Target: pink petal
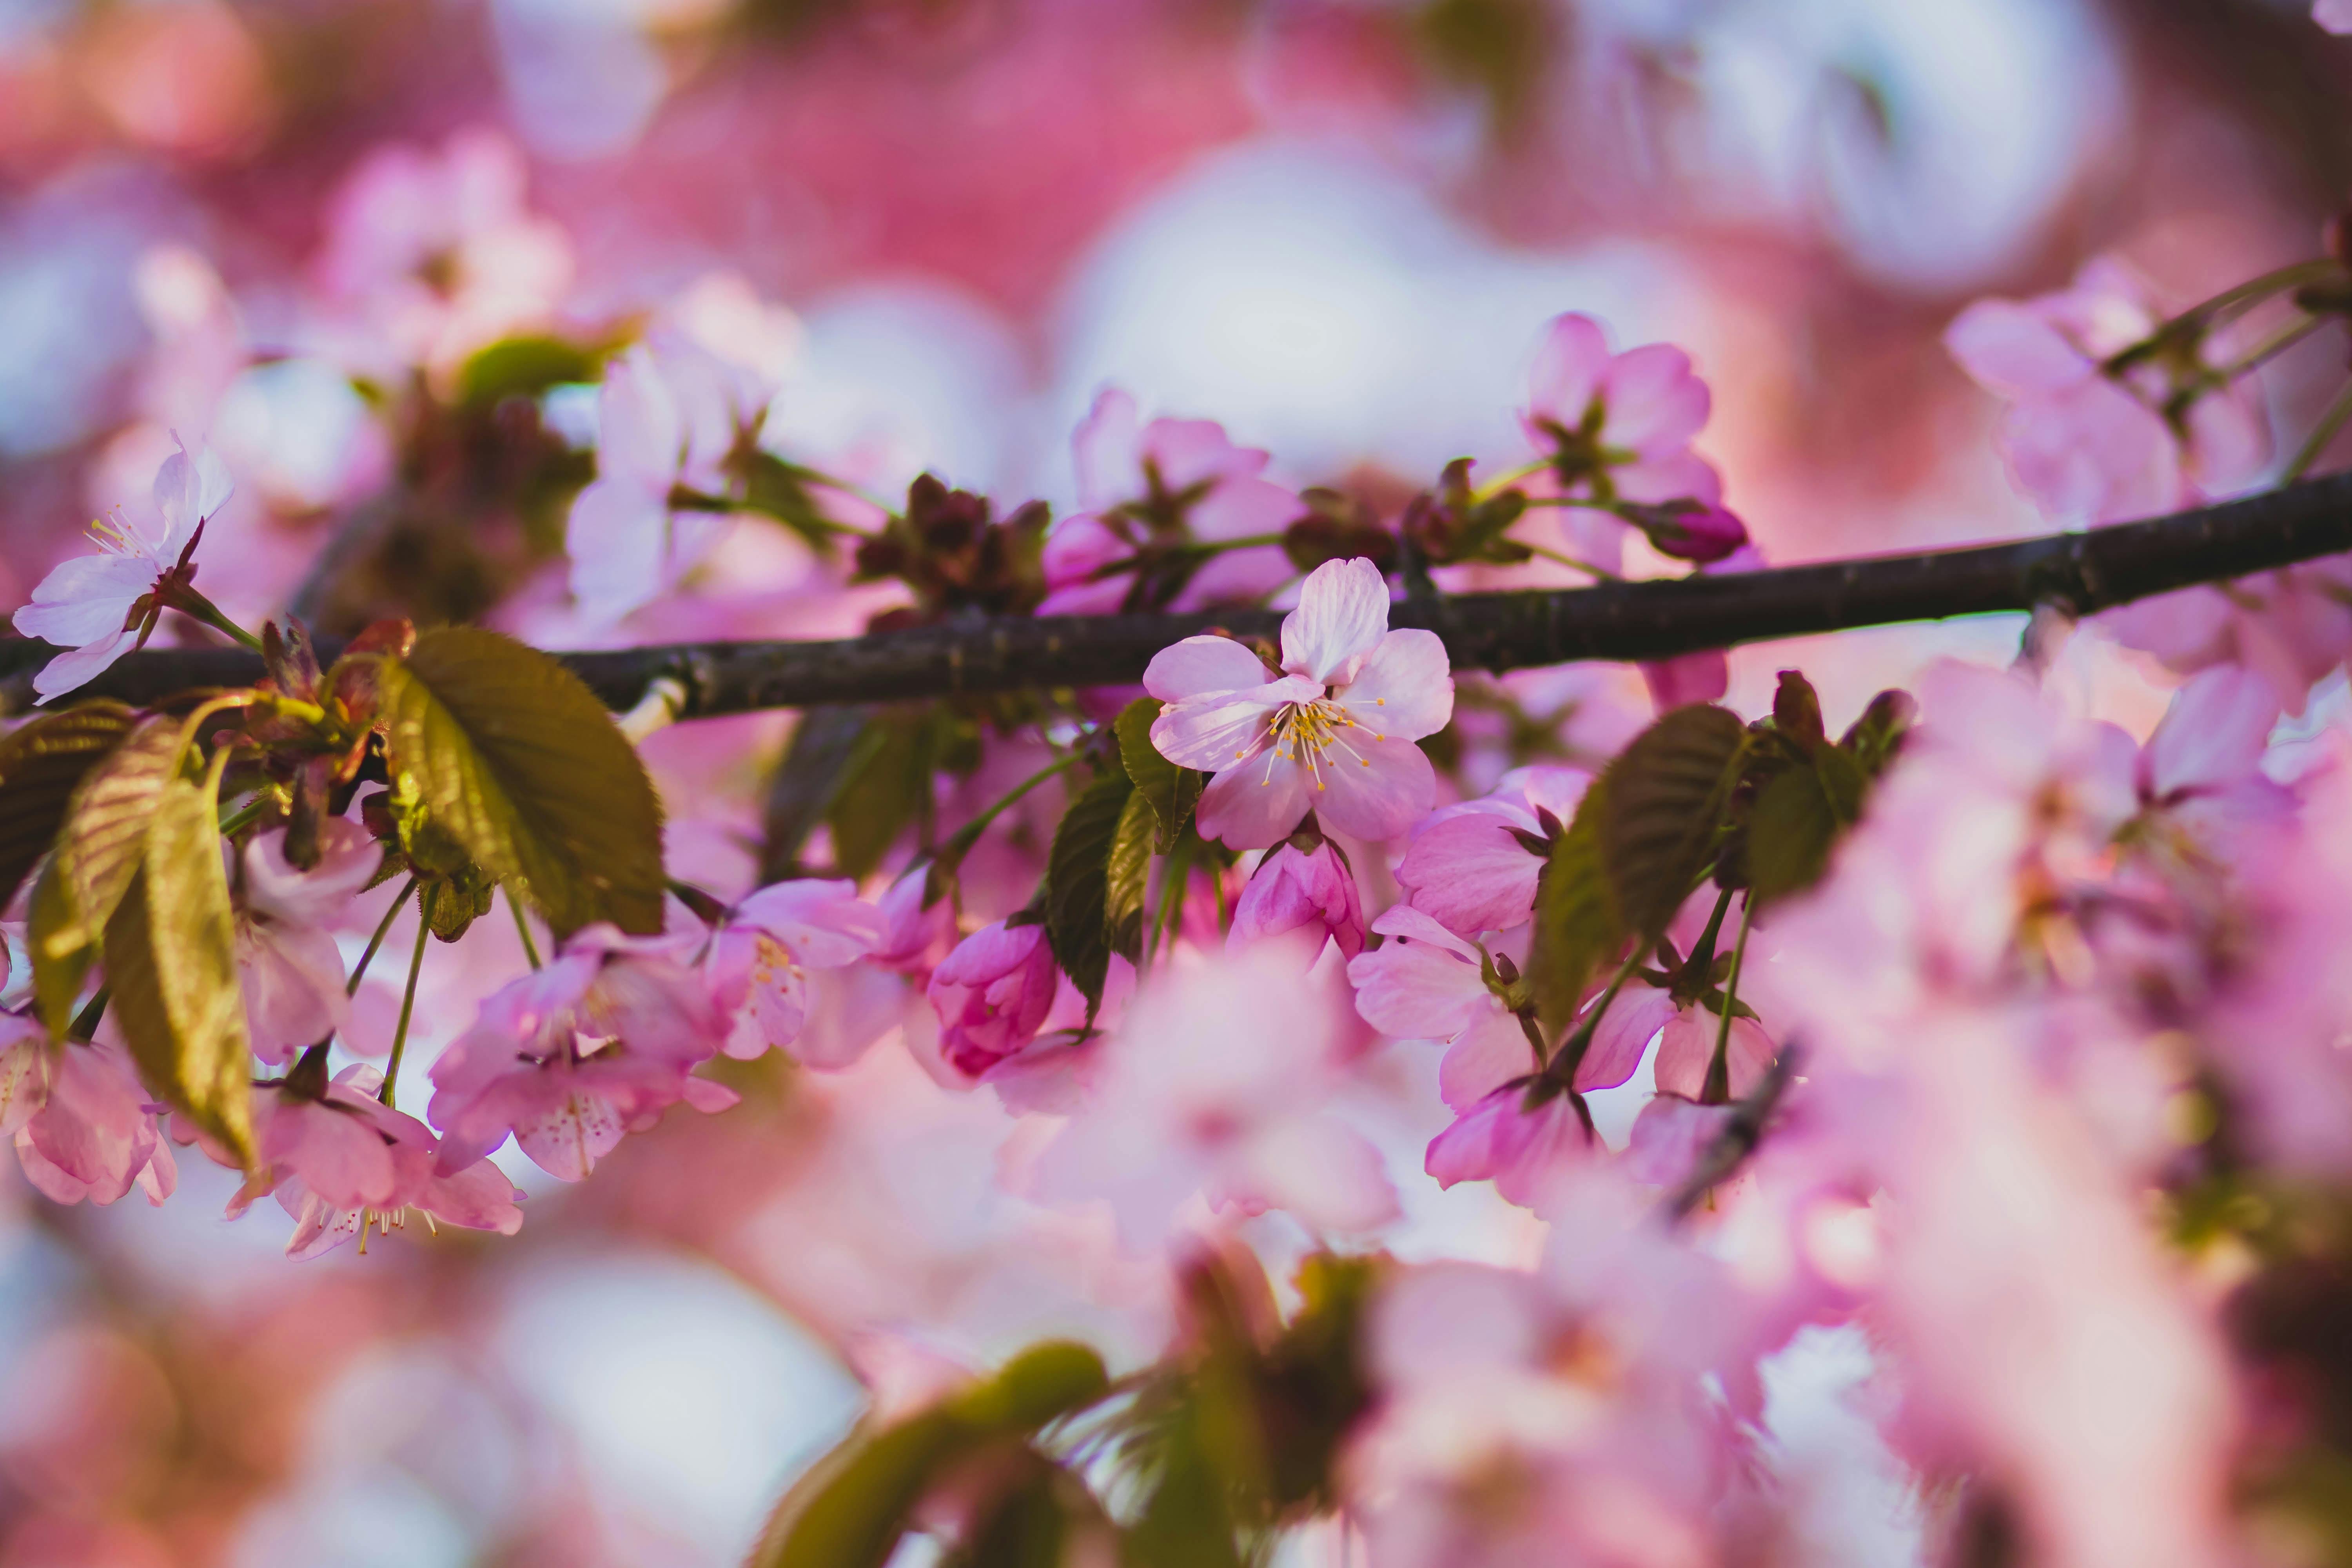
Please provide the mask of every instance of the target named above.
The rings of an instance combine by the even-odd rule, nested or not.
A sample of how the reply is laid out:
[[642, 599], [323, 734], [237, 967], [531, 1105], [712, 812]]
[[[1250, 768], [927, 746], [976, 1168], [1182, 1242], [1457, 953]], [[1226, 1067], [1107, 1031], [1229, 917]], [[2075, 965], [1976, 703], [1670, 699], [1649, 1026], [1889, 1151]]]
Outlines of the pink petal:
[[[1238, 640], [1218, 636], [1195, 636], [1163, 649], [1150, 663], [1142, 681], [1147, 692], [1167, 703], [1215, 694], [1258, 690], [1268, 686], [1270, 673], [1255, 654]], [[1286, 688], [1292, 683], [1275, 681]]]
[[1594, 397], [1599, 395], [1611, 356], [1604, 330], [1596, 320], [1578, 312], [1554, 318], [1538, 350], [1531, 374], [1530, 414], [1572, 431], [1580, 425]]
[[74, 557], [58, 564], [35, 588], [31, 603], [16, 611], [13, 619], [16, 631], [68, 647], [79, 647], [121, 633], [132, 605], [153, 587], [160, 567], [145, 556], [107, 553]]
[[1386, 634], [1390, 602], [1385, 579], [1370, 560], [1360, 558], [1325, 562], [1309, 574], [1302, 588], [1298, 606], [1286, 617], [1280, 631], [1284, 669], [1328, 685], [1343, 685], [1351, 679]]
[[159, 468], [153, 486], [153, 501], [165, 524], [165, 534], [155, 552], [174, 562], [199, 522], [215, 514], [234, 494], [234, 482], [225, 464], [208, 446], [200, 443], [193, 456], [183, 444]]
[[1107, 388], [1098, 395], [1089, 412], [1073, 433], [1073, 452], [1081, 505], [1091, 511], [1135, 499], [1140, 490], [1140, 473], [1138, 459], [1139, 415], [1133, 396], [1118, 388]]
[[1435, 775], [1428, 758], [1412, 741], [1391, 735], [1383, 740], [1349, 742], [1358, 754], [1352, 757], [1335, 747], [1323, 754], [1320, 765], [1307, 781], [1306, 797], [1326, 826], [1349, 837], [1378, 843], [1399, 836], [1428, 812], [1435, 796]]
[[1727, 692], [1728, 681], [1727, 660], [1720, 650], [1707, 650], [1640, 667], [1657, 710], [1661, 713], [1687, 704], [1717, 700]]
[[[1658, 1090], [1696, 1100], [1702, 1093], [1713, 1053], [1719, 1016], [1696, 1005], [1675, 1016], [1664, 1026], [1654, 1073]], [[1734, 1016], [1727, 1049], [1730, 1098], [1736, 1100], [1744, 1097], [1763, 1079], [1775, 1053], [1769, 1037], [1756, 1021]]]
[[2094, 372], [2088, 358], [2040, 312], [2011, 300], [1987, 299], [1967, 307], [1946, 329], [1944, 345], [1969, 375], [1989, 389], [2011, 398], [2046, 395], [2079, 383]]
[[1735, 1112], [1731, 1105], [1704, 1106], [1675, 1094], [1653, 1096], [1639, 1113], [1630, 1134], [1625, 1167], [1633, 1179], [1652, 1185], [1676, 1186], [1688, 1180], [1702, 1152], [1719, 1135]]
[[585, 1178], [596, 1162], [616, 1147], [627, 1130], [616, 1106], [603, 1095], [573, 1088], [542, 1105], [536, 1113], [517, 1121], [513, 1130], [518, 1145], [538, 1166], [561, 1181], [576, 1182]]
[[1311, 794], [1306, 770], [1299, 763], [1259, 755], [1244, 766], [1231, 766], [1213, 779], [1203, 792], [1195, 816], [1200, 833], [1236, 849], [1270, 847], [1295, 830], [1309, 807]]
[[2269, 681], [2237, 666], [2222, 666], [2202, 671], [2179, 690], [2137, 762], [2143, 794], [2160, 800], [2181, 789], [2220, 789], [2254, 774], [2279, 717], [2280, 702]]
[[1333, 692], [1333, 700], [1372, 733], [1416, 741], [1444, 728], [1452, 714], [1454, 693], [1448, 658], [1441, 637], [1425, 629], [1409, 628], [1387, 632], [1351, 681]]
[[1412, 905], [1463, 935], [1513, 928], [1531, 917], [1538, 879], [1544, 862], [1513, 837], [1510, 819], [1483, 813], [1459, 816], [1433, 824], [1415, 839], [1396, 871], [1397, 879], [1407, 890]]
[[584, 488], [573, 500], [565, 545], [572, 561], [570, 587], [583, 614], [601, 624], [617, 621], [659, 595], [667, 585], [663, 569], [667, 534], [670, 525], [667, 481], [657, 489], [630, 478], [601, 478]]
[[1662, 343], [1640, 346], [1614, 358], [1606, 375], [1607, 414], [1601, 437], [1606, 447], [1629, 450], [1646, 459], [1680, 452], [1705, 424], [1710, 406], [1708, 389], [1693, 373], [1690, 358], [1679, 348]]
[[1614, 1001], [1598, 1026], [1574, 1077], [1574, 1087], [1580, 1092], [1616, 1088], [1632, 1078], [1651, 1039], [1678, 1013], [1670, 994], [1663, 989], [1630, 987]]
[[1253, 1140], [1246, 1155], [1247, 1179], [1269, 1205], [1291, 1213], [1311, 1226], [1349, 1232], [1369, 1231], [1394, 1220], [1402, 1211], [1378, 1150], [1357, 1131], [1327, 1116], [1300, 1115], [1285, 1118]]
[[[1095, 515], [1078, 514], [1063, 518], [1049, 533], [1043, 551], [1043, 566], [1048, 584], [1056, 589], [1093, 585], [1088, 581], [1097, 571], [1132, 553], [1131, 548]], [[1113, 599], [1123, 594], [1127, 584], [1123, 578], [1118, 584]]]
[[135, 632], [120, 629], [102, 639], [62, 654], [49, 661], [34, 678], [33, 685], [38, 697], [46, 702], [80, 687], [100, 675], [122, 654], [131, 651], [135, 642]]
[[1457, 1111], [1470, 1107], [1507, 1082], [1528, 1076], [1538, 1068], [1532, 1044], [1517, 1017], [1503, 1010], [1499, 1003], [1488, 996], [1472, 1016], [1472, 1021], [1447, 1049], [1440, 1063], [1439, 1084], [1443, 1102]]
[[1449, 1038], [1467, 1027], [1489, 998], [1479, 963], [1454, 937], [1430, 922], [1437, 936], [1398, 934], [1397, 915], [1417, 913], [1403, 905], [1383, 912], [1373, 927], [1391, 938], [1379, 948], [1360, 953], [1348, 963], [1348, 975], [1356, 989], [1359, 1014], [1377, 1029], [1401, 1038]]

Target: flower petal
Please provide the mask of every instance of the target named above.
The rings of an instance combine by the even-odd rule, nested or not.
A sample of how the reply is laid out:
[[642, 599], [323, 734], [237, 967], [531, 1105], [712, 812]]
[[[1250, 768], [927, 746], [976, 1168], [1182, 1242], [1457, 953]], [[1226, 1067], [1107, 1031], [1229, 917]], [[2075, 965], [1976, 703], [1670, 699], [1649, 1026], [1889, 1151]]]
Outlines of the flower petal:
[[1333, 700], [1375, 734], [1418, 740], [1443, 729], [1451, 717], [1454, 697], [1448, 658], [1442, 639], [1433, 632], [1415, 627], [1387, 632], [1358, 671], [1356, 678], [1333, 693]]
[[1204, 837], [1220, 839], [1234, 849], [1267, 848], [1294, 831], [1311, 805], [1307, 770], [1298, 763], [1276, 756], [1258, 758], [1246, 766], [1230, 766], [1216, 776], [1203, 792], [1195, 816], [1199, 829]]
[[1425, 753], [1412, 741], [1392, 735], [1380, 741], [1350, 740], [1353, 757], [1336, 748], [1325, 752], [1305, 797], [1328, 826], [1346, 836], [1373, 842], [1384, 841], [1402, 834], [1430, 809], [1435, 792], [1434, 771]]
[[1386, 634], [1390, 602], [1385, 579], [1370, 559], [1357, 558], [1324, 562], [1306, 578], [1297, 607], [1286, 617], [1280, 633], [1284, 669], [1329, 685], [1346, 684]]
[[1167, 703], [1218, 693], [1261, 689], [1269, 683], [1269, 673], [1255, 653], [1236, 639], [1214, 636], [1195, 636], [1164, 648], [1150, 660], [1142, 682], [1147, 692]]

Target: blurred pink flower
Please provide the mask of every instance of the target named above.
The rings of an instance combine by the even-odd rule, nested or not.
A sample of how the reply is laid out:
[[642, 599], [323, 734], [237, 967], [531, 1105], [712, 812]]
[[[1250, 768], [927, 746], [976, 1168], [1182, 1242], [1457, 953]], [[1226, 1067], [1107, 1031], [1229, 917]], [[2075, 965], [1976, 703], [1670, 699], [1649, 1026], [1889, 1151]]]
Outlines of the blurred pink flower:
[[946, 897], [931, 897], [932, 864], [927, 859], [897, 878], [877, 903], [885, 932], [872, 953], [873, 962], [926, 983], [933, 967], [953, 942], [955, 935], [954, 906]]
[[722, 1085], [691, 1075], [690, 1068], [716, 1053], [726, 1032], [698, 977], [678, 962], [669, 939], [633, 939], [600, 923], [574, 934], [543, 969], [511, 983], [484, 1002], [476, 1024], [442, 1052], [429, 1072], [435, 1089], [426, 1116], [444, 1134], [436, 1169], [454, 1175], [496, 1148], [510, 1131], [532, 1161], [561, 1180], [578, 1181], [628, 1132], [653, 1126], [667, 1107], [682, 1100], [704, 1112], [725, 1109], [739, 1098]]
[[1126, 1024], [1106, 1038], [1096, 1089], [1038, 1160], [1037, 1194], [1060, 1204], [1108, 1200], [1123, 1242], [1138, 1250], [1160, 1247], [1194, 1201], [1250, 1215], [1280, 1208], [1310, 1226], [1352, 1232], [1370, 1230], [1395, 1217], [1397, 1202], [1377, 1151], [1363, 1135], [1328, 1113], [1328, 1103], [1344, 1082], [1338, 1032], [1325, 996], [1303, 984], [1286, 955], [1259, 949], [1210, 958], [1199, 966], [1162, 967], [1126, 1010]]
[[[1664, 1022], [1654, 1069], [1655, 1087], [1662, 1092], [1696, 1100], [1701, 1096], [1721, 1024], [1721, 1015], [1707, 1006], [1696, 1005], [1676, 1010]], [[1733, 1014], [1726, 1047], [1729, 1098], [1742, 1099], [1766, 1076], [1775, 1054], [1775, 1044], [1759, 1021]]]
[[1387, 939], [1376, 949], [1360, 953], [1348, 963], [1348, 977], [1356, 989], [1356, 1010], [1371, 1026], [1396, 1038], [1444, 1041], [1448, 1047], [1440, 1067], [1440, 1089], [1447, 1105], [1465, 1110], [1502, 1083], [1524, 1078], [1539, 1065], [1519, 1019], [1498, 993], [1507, 986], [1485, 952], [1409, 905], [1396, 905], [1377, 916], [1370, 928]]
[[1489, 1180], [1510, 1203], [1533, 1209], [1541, 1200], [1552, 1177], [1567, 1163], [1592, 1156], [1601, 1150], [1571, 1096], [1550, 1082], [1525, 1077], [1497, 1088], [1456, 1114], [1455, 1121], [1431, 1142], [1425, 1152], [1424, 1170], [1444, 1188], [1467, 1181]]
[[1370, 560], [1328, 561], [1312, 572], [1282, 629], [1283, 677], [1269, 682], [1257, 658], [1238, 642], [1218, 637], [1192, 637], [1160, 652], [1145, 674], [1146, 690], [1168, 704], [1151, 728], [1153, 743], [1171, 763], [1216, 773], [1199, 802], [1199, 831], [1238, 849], [1268, 847], [1288, 835], [1312, 809], [1328, 826], [1353, 838], [1380, 842], [1397, 836], [1428, 809], [1434, 794], [1434, 771], [1414, 742], [1443, 728], [1452, 710], [1453, 689], [1443, 641], [1425, 629], [1388, 630], [1389, 598], [1384, 579]]
[[2340, 35], [2352, 35], [2352, 0], [2315, 0], [2312, 15], [2315, 23], [2328, 32]]
[[[1306, 510], [1294, 493], [1260, 477], [1269, 459], [1265, 451], [1235, 447], [1213, 421], [1160, 418], [1142, 426], [1132, 396], [1113, 388], [1101, 393], [1073, 437], [1080, 510], [1060, 521], [1047, 539], [1043, 561], [1050, 591], [1040, 614], [1093, 614], [1139, 608], [1189, 609], [1255, 599], [1284, 583], [1292, 573], [1277, 543], [1222, 551], [1203, 562], [1184, 562], [1181, 583], [1104, 569], [1161, 546], [1214, 542], [1279, 533]], [[1130, 602], [1137, 594], [1150, 597], [1149, 604]]]
[[1024, 923], [995, 922], [963, 939], [931, 974], [927, 993], [944, 1026], [939, 1048], [946, 1063], [974, 1080], [1000, 1062], [1020, 1051], [1035, 1037], [1055, 1003], [1060, 978], [1044, 924], [1033, 921]]
[[332, 200], [326, 240], [316, 268], [327, 299], [354, 314], [349, 347], [362, 359], [374, 359], [383, 344], [400, 365], [421, 365], [446, 377], [472, 353], [502, 337], [551, 321], [572, 280], [572, 244], [559, 226], [527, 211], [527, 171], [520, 152], [499, 132], [476, 129], [453, 135], [437, 153], [404, 145], [383, 146], [354, 169]]
[[2200, 394], [2189, 405], [2178, 435], [2162, 410], [2176, 390], [2160, 358], [2120, 373], [2106, 368], [2113, 355], [2147, 339], [2161, 323], [2139, 281], [2112, 259], [2087, 262], [2068, 289], [2024, 301], [1981, 300], [1957, 316], [1946, 332], [1946, 345], [1971, 377], [2011, 404], [2001, 427], [2000, 442], [2017, 484], [2053, 517], [2095, 524], [2168, 511], [2249, 481], [2267, 457], [2267, 434], [2249, 385], [2243, 383]]
[[37, 1190], [57, 1202], [111, 1204], [137, 1184], [158, 1205], [176, 1185], [176, 1164], [126, 1050], [112, 1043], [51, 1044], [40, 1025], [17, 1014], [0, 1014], [0, 1136], [12, 1136], [26, 1175]]
[[112, 521], [94, 524], [91, 532], [102, 553], [68, 560], [53, 570], [35, 587], [30, 603], [16, 611], [12, 622], [18, 632], [70, 649], [52, 659], [33, 678], [36, 692], [46, 701], [89, 682], [132, 647], [143, 645], [163, 606], [157, 590], [195, 575], [191, 557], [203, 525], [230, 500], [235, 484], [217, 455], [201, 443], [192, 455], [184, 443], [158, 468], [152, 500], [162, 526], [154, 535], [117, 511]]
[[320, 826], [319, 862], [306, 872], [286, 860], [284, 827], [258, 834], [246, 846], [237, 889], [236, 952], [250, 1040], [256, 1056], [275, 1065], [346, 1026], [350, 1015], [342, 961], [331, 930], [381, 863], [382, 848], [359, 824], [330, 818]]
[[722, 498], [729, 486], [728, 459], [753, 441], [775, 387], [758, 374], [720, 357], [679, 333], [664, 331], [635, 345], [607, 366], [599, 398], [598, 477], [573, 500], [567, 535], [572, 594], [591, 623], [614, 623], [667, 591], [708, 552], [726, 522], [722, 511], [685, 502], [680, 494]]
[[[864, 957], [885, 939], [882, 913], [856, 898], [854, 882], [805, 879], [777, 883], [756, 890], [730, 910], [711, 938], [704, 961], [705, 975], [719, 1015], [732, 1025], [724, 1047], [729, 1056], [751, 1060], [777, 1046], [813, 1067], [846, 1067], [855, 1056], [837, 1059], [821, 1047], [835, 1041], [817, 1037], [800, 1049], [809, 1010], [807, 971], [841, 969]], [[856, 1042], [859, 1052], [870, 1039]]]
[[1462, 936], [1512, 929], [1531, 918], [1538, 879], [1548, 853], [1546, 815], [1560, 828], [1571, 820], [1591, 775], [1581, 769], [1537, 765], [1511, 772], [1495, 792], [1477, 800], [1439, 809], [1418, 833], [1395, 873], [1412, 905]]
[[1363, 947], [1365, 926], [1360, 893], [1354, 874], [1334, 844], [1323, 839], [1305, 852], [1287, 840], [1265, 856], [1235, 905], [1227, 946], [1236, 947], [1301, 932], [1303, 954], [1309, 962], [1321, 955], [1327, 942], [1336, 942], [1344, 957], [1352, 959]]
[[234, 1218], [263, 1194], [270, 1194], [297, 1223], [286, 1251], [297, 1259], [315, 1257], [374, 1228], [387, 1233], [404, 1226], [412, 1207], [434, 1221], [512, 1235], [522, 1223], [515, 1188], [486, 1158], [446, 1176], [436, 1169], [437, 1142], [424, 1123], [383, 1105], [375, 1097], [381, 1076], [371, 1067], [354, 1063], [314, 1097], [289, 1083], [257, 1094], [253, 1102], [257, 1163], [228, 1207]]
[[2221, 585], [2200, 586], [2150, 597], [2100, 613], [2097, 622], [2126, 647], [2148, 652], [2177, 673], [2189, 674], [2219, 665], [2237, 664], [2264, 679], [2283, 709], [2300, 714], [2312, 686], [2343, 662], [2352, 645], [2352, 563], [2338, 556]]

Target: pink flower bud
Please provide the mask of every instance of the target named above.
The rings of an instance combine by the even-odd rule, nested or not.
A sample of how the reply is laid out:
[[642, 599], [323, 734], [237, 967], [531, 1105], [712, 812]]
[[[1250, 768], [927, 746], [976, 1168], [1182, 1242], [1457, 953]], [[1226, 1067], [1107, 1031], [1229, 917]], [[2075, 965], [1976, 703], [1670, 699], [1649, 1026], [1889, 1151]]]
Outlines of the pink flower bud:
[[927, 991], [942, 1024], [940, 1055], [959, 1071], [975, 1079], [1000, 1061], [1015, 1053], [1035, 1037], [1055, 1001], [1059, 977], [1043, 924], [1009, 925], [1000, 921], [964, 939], [933, 973]]
[[1301, 930], [1312, 934], [1310, 958], [1320, 955], [1326, 938], [1337, 942], [1344, 957], [1352, 958], [1364, 947], [1365, 923], [1360, 891], [1352, 872], [1331, 844], [1325, 840], [1305, 853], [1287, 841], [1267, 854], [1237, 902], [1227, 945], [1229, 950]]

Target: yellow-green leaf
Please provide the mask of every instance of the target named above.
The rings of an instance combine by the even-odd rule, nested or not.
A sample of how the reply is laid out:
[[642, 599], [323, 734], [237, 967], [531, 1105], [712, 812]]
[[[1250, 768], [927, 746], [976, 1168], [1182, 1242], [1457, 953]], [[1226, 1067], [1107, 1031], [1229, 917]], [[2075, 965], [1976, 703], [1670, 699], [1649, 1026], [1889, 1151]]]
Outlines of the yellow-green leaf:
[[1707, 863], [1747, 741], [1747, 728], [1729, 710], [1708, 704], [1693, 704], [1667, 712], [1633, 742], [1610, 766], [1605, 814], [1599, 822], [1601, 850], [1612, 899], [1626, 928], [1640, 937], [1654, 938], [1666, 928]]
[[119, 702], [100, 700], [36, 719], [0, 740], [0, 908], [8, 904], [36, 864], [55, 845], [73, 793], [89, 770], [121, 744], [135, 725], [132, 710]]
[[149, 1088], [243, 1158], [251, 1154], [249, 1114], [250, 1051], [236, 960], [234, 917], [217, 830], [217, 803], [211, 791], [182, 776], [167, 780], [156, 801], [142, 860], [105, 929], [105, 950], [111, 1012]]
[[1623, 944], [1627, 932], [1611, 895], [1601, 851], [1599, 826], [1605, 814], [1610, 775], [1606, 771], [1589, 785], [1570, 825], [1554, 841], [1538, 879], [1528, 977], [1545, 1030], [1555, 1034], [1572, 1018], [1596, 970]]
[[1124, 772], [1114, 768], [1093, 780], [1070, 805], [1054, 837], [1047, 860], [1046, 930], [1056, 962], [1091, 1005], [1099, 1002], [1112, 950], [1108, 940], [1110, 871], [1115, 844], [1135, 786]]
[[1759, 795], [1747, 827], [1747, 859], [1751, 894], [1759, 907], [1814, 884], [1824, 871], [1839, 826], [1839, 816], [1812, 768], [1790, 767], [1776, 774]]
[[95, 944], [59, 935], [74, 926], [73, 911], [53, 859], [36, 882], [29, 911], [28, 946], [31, 952], [36, 1005], [39, 1016], [54, 1037], [64, 1037], [96, 952]]
[[1155, 837], [1156, 816], [1140, 789], [1129, 794], [1114, 832], [1105, 878], [1105, 940], [1110, 951], [1135, 963], [1139, 957], [1150, 869]]
[[475, 627], [444, 627], [419, 633], [408, 658], [383, 664], [382, 698], [388, 763], [412, 784], [424, 809], [483, 867], [515, 884], [561, 934], [602, 920], [640, 935], [661, 930], [665, 888], [660, 802], [637, 755], [589, 689], [553, 658], [497, 633]]
[[97, 943], [137, 870], [164, 787], [178, 774], [184, 734], [181, 720], [157, 715], [142, 721], [84, 775], [70, 795], [59, 837], [56, 862], [63, 900], [58, 911], [61, 919], [37, 950], [54, 959]]
[[1153, 850], [1164, 855], [1171, 852], [1177, 838], [1190, 824], [1203, 785], [1203, 773], [1177, 766], [1160, 753], [1150, 742], [1150, 731], [1163, 706], [1158, 700], [1144, 696], [1128, 704], [1113, 724], [1123, 768], [1150, 807], [1155, 824]]

